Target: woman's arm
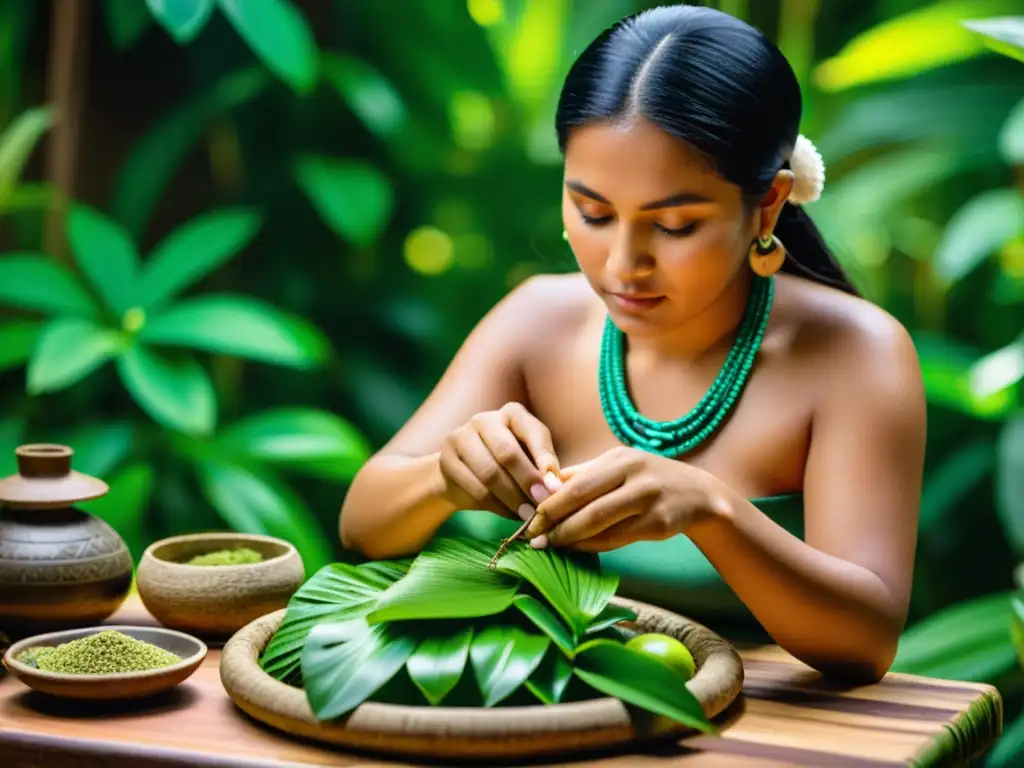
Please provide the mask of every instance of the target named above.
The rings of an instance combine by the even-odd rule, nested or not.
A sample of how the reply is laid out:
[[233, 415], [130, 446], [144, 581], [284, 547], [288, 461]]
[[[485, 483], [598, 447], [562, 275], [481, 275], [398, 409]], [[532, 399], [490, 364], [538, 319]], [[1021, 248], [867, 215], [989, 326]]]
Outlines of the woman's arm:
[[539, 332], [536, 293], [543, 278], [533, 278], [515, 289], [486, 315], [467, 338], [431, 394], [398, 433], [359, 470], [350, 487], [340, 512], [339, 531], [343, 545], [374, 559], [401, 557], [418, 552], [457, 508], [451, 488], [440, 472], [440, 451], [445, 438], [476, 414], [497, 410], [511, 402], [527, 403], [522, 361], [529, 338]]
[[925, 400], [916, 353], [907, 332], [894, 324], [865, 331], [836, 347], [835, 366], [828, 372], [827, 393], [815, 415], [804, 486], [806, 540], [792, 536], [738, 494], [718, 486], [727, 503], [686, 532], [778, 643], [796, 657], [824, 672], [870, 680], [878, 679], [889, 670], [906, 618], [912, 582], [925, 445]]

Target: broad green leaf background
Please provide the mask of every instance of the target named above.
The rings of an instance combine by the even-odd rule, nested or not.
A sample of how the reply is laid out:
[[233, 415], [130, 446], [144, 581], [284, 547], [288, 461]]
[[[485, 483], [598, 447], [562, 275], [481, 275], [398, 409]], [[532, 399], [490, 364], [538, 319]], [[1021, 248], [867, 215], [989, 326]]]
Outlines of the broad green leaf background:
[[[300, 547], [309, 577], [363, 558], [341, 544], [339, 518], [351, 481], [422, 403], [472, 328], [503, 296], [534, 274], [574, 272], [578, 265], [562, 237], [562, 164], [553, 126], [560, 82], [579, 51], [612, 22], [654, 4], [637, 0], [458, 0], [442, 3], [267, 0], [101, 0], [87, 20], [71, 111], [52, 97], [53, 51], [38, 48], [53, 21], [46, 2], [0, 2], [0, 471], [14, 471], [13, 448], [26, 441], [62, 441], [75, 447], [75, 467], [106, 479], [112, 494], [90, 504], [128, 539], [133, 553], [165, 535], [236, 528], [275, 532]], [[820, 148], [827, 168], [823, 198], [805, 208], [862, 293], [907, 327], [916, 347], [928, 404], [927, 452], [911, 602], [895, 668], [995, 684], [1004, 698], [1005, 732], [982, 767], [1024, 764], [1024, 673], [1016, 644], [1015, 573], [1024, 554], [1022, 406], [1024, 356], [1024, 13], [1019, 0], [708, 0], [758, 27], [786, 54], [804, 90], [800, 130]], [[528, 574], [509, 570], [469, 584], [474, 592], [457, 612], [500, 618], [548, 642], [548, 650], [527, 680], [496, 706], [568, 696], [583, 683], [558, 646], [606, 638], [607, 585], [549, 582], [545, 596]], [[399, 588], [392, 577], [369, 591], [387, 597], [374, 625], [420, 621], [436, 591], [429, 568]], [[296, 679], [301, 623], [274, 667]], [[418, 696], [440, 696], [452, 678], [400, 680]], [[470, 661], [443, 700], [459, 701], [476, 687]], [[475, 515], [473, 535], [496, 536], [505, 520]], [[377, 604], [344, 579], [334, 586], [363, 594], [359, 617], [369, 622]]]

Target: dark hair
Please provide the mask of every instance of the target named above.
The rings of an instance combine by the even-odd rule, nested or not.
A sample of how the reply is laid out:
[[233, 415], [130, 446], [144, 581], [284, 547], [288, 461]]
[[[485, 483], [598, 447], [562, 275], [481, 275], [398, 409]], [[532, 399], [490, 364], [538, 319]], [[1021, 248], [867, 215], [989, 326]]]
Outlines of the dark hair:
[[[797, 78], [783, 54], [757, 29], [725, 13], [704, 7], [676, 5], [656, 8], [624, 18], [596, 38], [575, 61], [566, 78], [557, 108], [556, 123], [559, 145], [564, 153], [572, 128], [597, 122], [643, 117], [704, 155], [722, 177], [740, 187], [751, 208], [767, 191], [778, 170], [788, 167], [788, 158], [798, 136], [803, 102]], [[857, 295], [857, 291], [830, 252], [816, 226], [802, 207], [785, 202], [774, 231], [789, 252], [783, 270]]]

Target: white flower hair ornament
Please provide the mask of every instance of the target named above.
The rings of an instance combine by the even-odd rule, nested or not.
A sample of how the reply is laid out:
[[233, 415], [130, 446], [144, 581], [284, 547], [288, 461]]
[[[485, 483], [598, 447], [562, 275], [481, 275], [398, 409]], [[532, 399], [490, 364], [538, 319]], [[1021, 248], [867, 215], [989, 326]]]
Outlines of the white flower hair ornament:
[[823, 190], [825, 181], [825, 165], [822, 157], [814, 145], [808, 138], [801, 134], [797, 138], [790, 159], [790, 166], [795, 178], [792, 190], [788, 198], [789, 203], [800, 206], [813, 202], [819, 199]]

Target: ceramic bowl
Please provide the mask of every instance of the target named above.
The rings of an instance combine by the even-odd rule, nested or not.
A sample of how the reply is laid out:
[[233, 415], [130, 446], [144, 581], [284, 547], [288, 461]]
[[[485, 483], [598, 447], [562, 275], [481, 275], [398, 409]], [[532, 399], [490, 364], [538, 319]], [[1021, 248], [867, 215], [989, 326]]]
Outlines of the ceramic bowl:
[[[197, 670], [207, 656], [208, 648], [201, 640], [183, 633], [162, 628], [113, 625], [104, 625], [32, 636], [11, 645], [3, 656], [3, 664], [14, 676], [33, 689], [59, 697], [92, 700], [112, 700], [142, 698], [163, 692], [183, 682]], [[96, 675], [67, 674], [44, 671], [20, 662], [16, 658], [22, 651], [38, 646], [51, 647], [109, 630], [113, 630], [159, 647], [181, 657], [182, 661], [171, 666], [149, 671]]]
[[[153, 543], [142, 555], [136, 574], [138, 593], [148, 612], [164, 626], [210, 638], [226, 638], [255, 619], [287, 606], [289, 600], [306, 579], [302, 558], [293, 545], [286, 541], [272, 537], [237, 533], [201, 533], [167, 538]], [[223, 566], [187, 565], [186, 561], [197, 555], [245, 546], [260, 553], [265, 559], [261, 563]]]

